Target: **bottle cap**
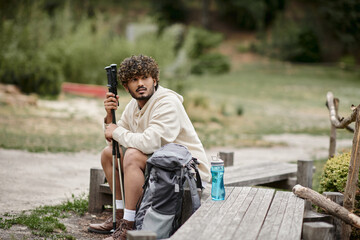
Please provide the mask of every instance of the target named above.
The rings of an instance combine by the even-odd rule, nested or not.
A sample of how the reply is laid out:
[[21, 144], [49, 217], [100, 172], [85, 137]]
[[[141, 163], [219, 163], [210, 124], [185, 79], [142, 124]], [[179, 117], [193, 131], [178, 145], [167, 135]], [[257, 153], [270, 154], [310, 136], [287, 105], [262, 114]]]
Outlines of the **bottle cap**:
[[222, 166], [224, 165], [224, 161], [219, 158], [219, 156], [212, 156], [212, 158], [211, 165], [214, 166]]

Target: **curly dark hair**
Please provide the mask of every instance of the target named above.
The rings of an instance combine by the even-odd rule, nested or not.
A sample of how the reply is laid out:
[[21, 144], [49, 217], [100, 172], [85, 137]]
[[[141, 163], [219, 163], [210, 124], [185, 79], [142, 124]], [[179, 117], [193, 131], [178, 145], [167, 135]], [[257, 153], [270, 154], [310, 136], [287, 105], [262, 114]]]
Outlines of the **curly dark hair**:
[[[130, 57], [123, 60], [123, 61], [120, 65], [118, 72], [118, 80], [121, 81], [122, 85], [125, 86], [127, 85], [127, 82], [135, 77], [146, 76], [146, 77], [150, 76], [154, 79], [159, 83], [159, 69], [158, 65], [154, 59], [150, 57], [142, 55], [136, 56], [134, 55]], [[158, 85], [157, 83], [156, 87], [157, 89]]]

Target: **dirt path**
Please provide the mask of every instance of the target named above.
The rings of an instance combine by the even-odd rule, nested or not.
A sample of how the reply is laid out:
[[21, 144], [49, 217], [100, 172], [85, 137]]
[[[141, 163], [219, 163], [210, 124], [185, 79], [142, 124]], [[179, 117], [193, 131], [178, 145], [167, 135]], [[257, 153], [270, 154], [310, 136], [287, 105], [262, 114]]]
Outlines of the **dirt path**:
[[[0, 214], [6, 212], [18, 212], [22, 210], [32, 209], [41, 205], [50, 205], [57, 204], [64, 200], [71, 197], [71, 193], [77, 195], [88, 192], [90, 167], [100, 167], [100, 154], [82, 153], [69, 154], [59, 153], [54, 154], [46, 153], [30, 153], [25, 151], [9, 150], [0, 149], [0, 193]], [[287, 162], [299, 159], [318, 159], [327, 156], [328, 141], [328, 137], [302, 135], [284, 134], [282, 135], [271, 135], [263, 137], [267, 141], [284, 143], [288, 146], [279, 146], [268, 148], [247, 148], [241, 149], [219, 148], [208, 149], [207, 152], [209, 159], [219, 151], [234, 151], [235, 155], [234, 165], [247, 165], [256, 164], [260, 162], [277, 161]], [[351, 146], [351, 139], [338, 141], [338, 149]]]
[[[101, 154], [81, 153], [69, 154], [59, 153], [55, 154], [45, 153], [31, 153], [24, 151], [0, 149], [0, 217], [6, 212], [15, 213], [24, 210], [33, 209], [38, 206], [43, 205], [50, 205], [57, 204], [71, 197], [72, 194], [78, 195], [84, 193], [88, 193], [90, 173], [89, 169], [92, 167], [100, 167], [99, 158]], [[326, 157], [328, 149], [328, 137], [324, 137], [304, 135], [282, 134], [284, 135], [271, 135], [263, 137], [265, 140], [277, 143], [284, 143], [284, 146], [279, 146], [268, 148], [247, 148], [241, 149], [219, 148], [208, 149], [207, 152], [209, 159], [219, 151], [234, 151], [235, 157], [234, 165], [247, 165], [256, 164], [260, 162], [277, 161], [287, 162], [299, 159], [317, 159]], [[100, 218], [104, 219], [110, 213], [104, 213], [98, 216], [87, 214], [83, 217], [74, 216], [62, 220], [67, 227], [68, 233], [74, 236], [78, 239], [102, 239], [103, 236], [87, 233], [87, 227], [90, 222], [99, 221]], [[14, 226], [9, 230], [0, 230], [0, 239], [22, 239], [33, 239], [29, 230], [23, 226]], [[351, 139], [347, 139], [338, 141], [338, 150], [351, 147]]]

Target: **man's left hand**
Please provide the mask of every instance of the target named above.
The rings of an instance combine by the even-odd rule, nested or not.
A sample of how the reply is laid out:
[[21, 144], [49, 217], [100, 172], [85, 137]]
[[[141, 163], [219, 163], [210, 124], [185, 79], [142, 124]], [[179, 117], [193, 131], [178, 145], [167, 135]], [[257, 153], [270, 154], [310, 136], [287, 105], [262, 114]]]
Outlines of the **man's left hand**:
[[118, 127], [117, 125], [112, 123], [112, 124], [107, 125], [105, 131], [105, 137], [108, 142], [111, 142], [112, 140], [112, 134], [114, 130]]

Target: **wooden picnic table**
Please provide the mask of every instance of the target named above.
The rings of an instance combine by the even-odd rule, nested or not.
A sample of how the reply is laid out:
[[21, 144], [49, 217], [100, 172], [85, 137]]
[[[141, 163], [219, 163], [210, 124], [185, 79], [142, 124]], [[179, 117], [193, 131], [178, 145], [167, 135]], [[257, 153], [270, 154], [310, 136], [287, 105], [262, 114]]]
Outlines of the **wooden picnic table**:
[[304, 200], [295, 196], [292, 192], [276, 191], [271, 189], [248, 187], [226, 187], [226, 199], [223, 201], [213, 201], [210, 196], [202, 205], [182, 226], [170, 239], [172, 240], [195, 239], [213, 240], [240, 239], [300, 239], [301, 237], [305, 204]]

